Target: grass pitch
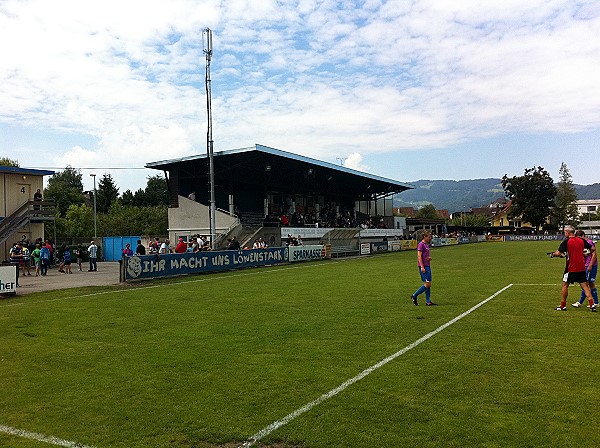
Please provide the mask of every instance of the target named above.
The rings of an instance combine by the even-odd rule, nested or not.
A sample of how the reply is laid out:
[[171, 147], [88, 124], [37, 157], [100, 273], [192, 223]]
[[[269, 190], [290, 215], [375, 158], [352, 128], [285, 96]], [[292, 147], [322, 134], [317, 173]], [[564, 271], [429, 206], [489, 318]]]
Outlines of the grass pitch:
[[[260, 439], [254, 446], [301, 447], [484, 446], [488, 447], [533, 446], [600, 446], [597, 418], [600, 363], [596, 351], [600, 315], [579, 308], [557, 313], [563, 262], [543, 255], [559, 245], [554, 242], [513, 242], [433, 248], [433, 299], [439, 307], [414, 306], [408, 297], [420, 284], [414, 251], [362, 258], [301, 264], [158, 281], [123, 288], [67, 290], [0, 300], [0, 446], [21, 448], [51, 446], [41, 436], [60, 438], [62, 442], [98, 447], [232, 447], [241, 445], [255, 434], [445, 324], [508, 285], [512, 286], [457, 322]], [[7, 432], [7, 428], [28, 431], [28, 438]], [[571, 286], [570, 304], [580, 295], [577, 287]]]

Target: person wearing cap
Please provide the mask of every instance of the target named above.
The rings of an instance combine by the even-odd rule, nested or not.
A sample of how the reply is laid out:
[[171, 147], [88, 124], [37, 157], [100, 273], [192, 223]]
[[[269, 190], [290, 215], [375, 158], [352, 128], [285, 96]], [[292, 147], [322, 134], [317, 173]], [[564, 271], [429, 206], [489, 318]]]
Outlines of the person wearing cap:
[[92, 240], [88, 249], [90, 267], [87, 272], [97, 271], [97, 259], [98, 247], [95, 243], [94, 240]]
[[180, 237], [175, 249], [175, 253], [185, 253], [187, 250], [187, 246], [185, 242], [184, 243], [183, 238]]

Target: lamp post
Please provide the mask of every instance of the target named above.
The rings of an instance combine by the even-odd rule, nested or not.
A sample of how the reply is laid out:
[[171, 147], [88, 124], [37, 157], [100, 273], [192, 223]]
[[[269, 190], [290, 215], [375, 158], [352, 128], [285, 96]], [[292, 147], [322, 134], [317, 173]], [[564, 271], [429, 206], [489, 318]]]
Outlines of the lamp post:
[[93, 199], [93, 207], [94, 215], [93, 213], [94, 223], [94, 238], [96, 241], [97, 237], [97, 219], [96, 198], [96, 174], [90, 174], [91, 177], [93, 177], [93, 192], [94, 190]]

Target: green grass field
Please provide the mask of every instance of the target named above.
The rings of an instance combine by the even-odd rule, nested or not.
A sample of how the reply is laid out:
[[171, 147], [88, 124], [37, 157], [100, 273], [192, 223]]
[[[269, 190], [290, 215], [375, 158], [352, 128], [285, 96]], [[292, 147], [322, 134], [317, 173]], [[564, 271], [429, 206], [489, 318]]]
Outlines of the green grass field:
[[[66, 290], [0, 300], [0, 447], [48, 447], [50, 441], [64, 446], [125, 447], [238, 447], [257, 433], [432, 332], [509, 285], [508, 289], [443, 330], [261, 438], [254, 446], [299, 447], [522, 447], [547, 446], [600, 447], [598, 392], [600, 363], [597, 353], [600, 315], [585, 308], [557, 312], [563, 261], [543, 255], [559, 245], [554, 242], [516, 242], [433, 248], [433, 299], [440, 307], [414, 306], [408, 297], [420, 285], [414, 252], [282, 266], [166, 280], [103, 290], [93, 289]], [[578, 287], [572, 286], [569, 304], [579, 296]], [[14, 429], [28, 432], [16, 436]]]

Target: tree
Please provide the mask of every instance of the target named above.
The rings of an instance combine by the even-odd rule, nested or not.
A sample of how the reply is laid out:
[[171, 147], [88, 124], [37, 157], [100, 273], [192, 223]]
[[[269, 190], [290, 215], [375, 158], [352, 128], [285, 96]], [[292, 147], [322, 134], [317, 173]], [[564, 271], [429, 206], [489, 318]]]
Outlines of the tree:
[[113, 203], [118, 199], [119, 195], [119, 190], [116, 186], [110, 174], [104, 174], [100, 180], [98, 185], [96, 203], [98, 213], [107, 213]]
[[20, 165], [18, 161], [17, 160], [13, 160], [6, 157], [0, 157], [0, 166], [20, 167]]
[[553, 214], [554, 219], [559, 228], [563, 228], [563, 226], [568, 224], [573, 225], [579, 224], [579, 215], [576, 203], [577, 199], [577, 194], [569, 171], [565, 163], [563, 161], [559, 171], [560, 179], [558, 183]]
[[523, 176], [514, 176], [510, 178], [505, 174], [502, 179], [502, 185], [506, 196], [512, 203], [509, 214], [511, 218], [519, 218], [532, 224], [538, 230], [546, 221], [551, 214], [554, 206], [554, 199], [556, 195], [556, 188], [552, 179], [548, 172], [543, 167], [539, 166], [536, 168], [526, 168]]
[[121, 197], [124, 206], [150, 207], [162, 205], [163, 206], [168, 206], [169, 200], [166, 180], [159, 175], [156, 176], [149, 176], [147, 179], [147, 184], [145, 189], [139, 189], [134, 193], [130, 190], [126, 190]]
[[93, 224], [93, 212], [92, 208], [85, 205], [86, 204], [78, 205], [73, 204], [68, 209], [66, 216], [66, 221], [64, 231], [66, 236], [73, 237], [92, 237], [94, 229]]
[[166, 180], [159, 175], [154, 176], [148, 176], [147, 181], [147, 185], [145, 191], [145, 203], [139, 205], [149, 206], [149, 207], [162, 205], [167, 207], [169, 204], [169, 198]]
[[428, 219], [439, 219], [439, 215], [438, 215], [434, 205], [432, 204], [428, 204], [419, 209], [416, 215], [417, 218]]
[[49, 178], [47, 187], [45, 191], [44, 197], [55, 201], [57, 205], [57, 209], [62, 216], [66, 216], [69, 205], [80, 205], [84, 203], [83, 187], [82, 176], [79, 170], [67, 165], [66, 169], [56, 173]]

